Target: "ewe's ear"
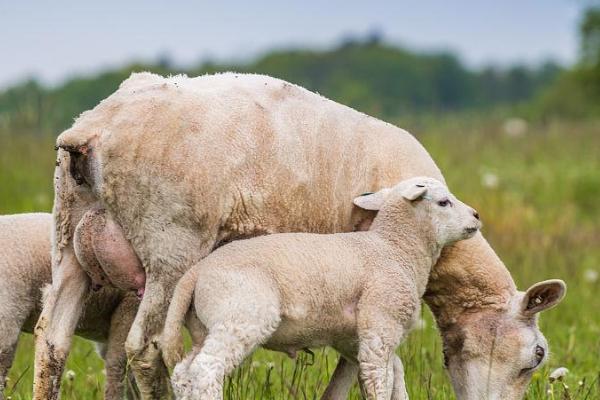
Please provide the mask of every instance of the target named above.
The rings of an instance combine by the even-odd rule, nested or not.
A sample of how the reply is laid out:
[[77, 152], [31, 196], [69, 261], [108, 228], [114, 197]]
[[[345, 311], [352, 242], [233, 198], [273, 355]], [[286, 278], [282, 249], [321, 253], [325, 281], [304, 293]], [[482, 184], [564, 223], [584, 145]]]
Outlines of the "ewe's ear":
[[406, 199], [412, 201], [416, 200], [424, 196], [427, 191], [427, 189], [424, 185], [420, 185], [416, 184], [418, 185], [411, 185], [402, 192], [402, 196]]
[[521, 311], [524, 316], [532, 316], [537, 313], [555, 306], [563, 299], [566, 293], [566, 285], [562, 280], [556, 279], [539, 282], [530, 287], [525, 294], [521, 306]]
[[363, 209], [377, 211], [381, 208], [387, 197], [387, 196], [391, 189], [385, 188], [373, 193], [366, 193], [361, 195], [353, 200], [353, 203], [357, 206]]

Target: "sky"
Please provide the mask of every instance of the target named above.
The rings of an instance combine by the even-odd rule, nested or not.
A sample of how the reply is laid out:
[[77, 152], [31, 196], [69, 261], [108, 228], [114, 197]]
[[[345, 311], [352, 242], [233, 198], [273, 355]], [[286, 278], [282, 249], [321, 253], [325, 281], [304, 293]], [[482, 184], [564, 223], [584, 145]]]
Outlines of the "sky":
[[184, 67], [207, 59], [227, 61], [248, 60], [274, 48], [300, 47], [327, 48], [334, 46], [344, 37], [365, 35], [374, 31], [381, 32], [386, 41], [416, 50], [452, 50], [470, 67], [479, 67], [491, 64], [508, 65], [519, 62], [534, 64], [550, 59], [566, 64], [573, 63], [577, 56], [577, 23], [585, 3], [580, 0], [419, 0], [415, 1], [393, 0], [389, 1], [373, 0], [232, 1], [228, 0], [199, 1], [109, 0], [98, 1], [66, 0], [42, 1], [22, 0], [0, 0], [0, 89], [30, 77], [36, 77], [49, 84], [57, 84], [73, 75], [88, 74], [134, 61], [152, 61], [167, 54], [175, 64]]

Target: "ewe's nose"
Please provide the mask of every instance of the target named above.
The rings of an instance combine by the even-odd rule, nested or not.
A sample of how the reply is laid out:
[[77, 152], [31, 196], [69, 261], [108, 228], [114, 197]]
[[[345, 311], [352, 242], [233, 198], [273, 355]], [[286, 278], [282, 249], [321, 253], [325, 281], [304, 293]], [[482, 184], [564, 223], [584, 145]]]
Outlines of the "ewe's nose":
[[475, 210], [473, 208], [472, 213], [473, 211], [473, 215], [478, 221], [480, 218], [479, 213]]

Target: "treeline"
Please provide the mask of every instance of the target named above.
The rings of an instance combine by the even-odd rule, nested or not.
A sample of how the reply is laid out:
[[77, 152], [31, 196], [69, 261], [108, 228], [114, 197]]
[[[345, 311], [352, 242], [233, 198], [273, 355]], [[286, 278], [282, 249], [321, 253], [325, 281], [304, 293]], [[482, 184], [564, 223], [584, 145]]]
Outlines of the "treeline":
[[221, 71], [255, 72], [275, 76], [301, 85], [335, 100], [370, 114], [388, 119], [412, 113], [457, 111], [473, 109], [482, 109], [530, 100], [552, 84], [561, 73], [559, 66], [550, 62], [537, 68], [518, 66], [503, 69], [491, 67], [476, 71], [466, 68], [457, 57], [449, 53], [416, 53], [386, 43], [374, 34], [362, 40], [346, 40], [336, 48], [327, 51], [293, 50], [272, 52], [246, 64], [231, 65], [209, 62], [184, 70], [173, 67], [166, 58], [153, 64], [135, 64], [93, 76], [74, 78], [55, 88], [48, 88], [32, 80], [0, 92], [0, 131], [50, 133], [56, 134], [70, 125], [75, 117], [115, 91], [121, 81], [127, 78], [132, 71], [147, 70], [162, 74], [185, 73], [192, 76]]
[[543, 92], [532, 105], [531, 109], [536, 116], [549, 117], [547, 116], [574, 118], [600, 118], [600, 6], [587, 8], [579, 25], [580, 55], [579, 61], [574, 67], [560, 75], [556, 83]]

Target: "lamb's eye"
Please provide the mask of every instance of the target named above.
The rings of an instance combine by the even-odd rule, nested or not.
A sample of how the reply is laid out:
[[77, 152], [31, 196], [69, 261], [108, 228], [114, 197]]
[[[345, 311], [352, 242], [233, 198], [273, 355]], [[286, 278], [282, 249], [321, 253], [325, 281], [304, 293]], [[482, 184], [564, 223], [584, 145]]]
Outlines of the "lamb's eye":
[[443, 199], [445, 200], [438, 201], [438, 203], [437, 204], [442, 207], [445, 207], [452, 204], [449, 199]]

